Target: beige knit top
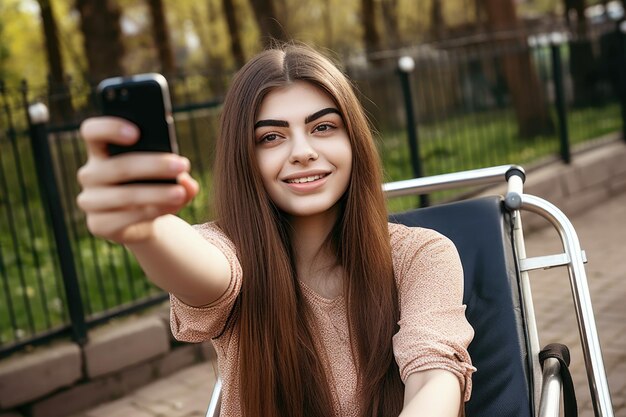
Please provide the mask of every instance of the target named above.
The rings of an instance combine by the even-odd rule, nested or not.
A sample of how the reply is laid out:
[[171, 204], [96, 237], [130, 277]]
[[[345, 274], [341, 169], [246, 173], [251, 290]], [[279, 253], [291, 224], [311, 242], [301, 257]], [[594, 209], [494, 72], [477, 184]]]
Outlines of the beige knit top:
[[[389, 223], [395, 279], [397, 283], [401, 313], [398, 332], [392, 337], [393, 349], [403, 383], [414, 372], [432, 369], [446, 369], [458, 377], [466, 402], [471, 393], [471, 375], [475, 370], [466, 349], [473, 337], [473, 330], [464, 316], [462, 269], [456, 248], [447, 238], [429, 229], [407, 227]], [[213, 222], [195, 227], [206, 239], [223, 251], [230, 263], [232, 274], [230, 286], [221, 298], [209, 306], [201, 308], [190, 307], [171, 295], [171, 328], [176, 339], [191, 342], [212, 341], [217, 354], [218, 367], [223, 383], [222, 392], [221, 417], [240, 416], [238, 365], [238, 345], [237, 323], [224, 329], [228, 316], [241, 288], [243, 276], [234, 245]], [[319, 338], [328, 355], [322, 355], [325, 369], [332, 379], [330, 385], [337, 417], [359, 416], [359, 406], [356, 401], [357, 387], [357, 372], [349, 342], [346, 303], [343, 296], [326, 300], [304, 284], [300, 283], [305, 299], [314, 315], [319, 333]]]

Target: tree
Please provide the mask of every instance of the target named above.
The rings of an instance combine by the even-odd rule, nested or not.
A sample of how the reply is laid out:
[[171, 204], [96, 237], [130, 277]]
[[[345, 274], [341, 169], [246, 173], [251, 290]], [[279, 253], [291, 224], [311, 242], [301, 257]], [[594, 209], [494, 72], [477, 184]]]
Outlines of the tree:
[[273, 40], [285, 42], [289, 39], [278, 18], [273, 0], [249, 0], [255, 16], [261, 35], [261, 40], [265, 48], [272, 45]]
[[5, 67], [5, 63], [9, 60], [10, 54], [9, 48], [6, 43], [6, 37], [4, 36], [5, 26], [4, 22], [0, 19], [0, 80], [4, 80], [7, 76]]
[[323, 20], [325, 28], [324, 30], [325, 38], [325, 45], [333, 50], [334, 44], [333, 16], [333, 9], [332, 0], [324, 0], [324, 7], [323, 5], [324, 16]]
[[162, 73], [168, 76], [172, 76], [176, 74], [176, 67], [175, 60], [169, 33], [168, 25], [165, 16], [163, 1], [161, 0], [146, 0], [151, 14], [153, 34], [155, 42]]
[[441, 0], [432, 0], [431, 13], [431, 32], [434, 39], [442, 39], [443, 35], [444, 35], [445, 25]]
[[380, 50], [380, 37], [377, 29], [375, 15], [376, 17], [374, 0], [361, 0], [361, 17], [363, 29], [363, 38], [366, 51], [369, 53]]
[[[496, 46], [504, 52], [500, 62], [507, 85], [513, 102], [519, 129], [520, 137], [530, 137], [540, 134], [553, 132], [554, 126], [549, 112], [548, 105], [544, 92], [537, 75], [527, 46], [525, 36], [516, 32], [519, 28], [514, 0], [482, 0], [482, 5], [486, 13], [489, 30], [500, 34], [501, 38], [496, 40]], [[513, 35], [506, 35], [512, 31]]]
[[50, 0], [38, 0], [40, 11], [49, 75], [48, 73], [49, 103], [52, 122], [57, 123], [65, 121], [69, 121], [73, 112], [71, 100], [65, 78], [65, 73], [60, 49], [58, 31], [57, 25]]
[[[596, 78], [596, 63], [591, 42], [588, 36], [588, 25], [587, 18], [585, 14], [585, 0], [564, 0], [564, 9], [565, 19], [570, 30], [575, 35], [569, 42], [570, 56], [569, 65], [573, 80], [574, 96], [574, 102], [577, 104], [587, 104], [591, 98], [593, 100]], [[571, 17], [572, 11], [576, 18], [575, 22], [572, 21]]]
[[115, 0], [76, 0], [76, 8], [79, 12], [81, 17], [81, 29], [84, 39], [84, 48], [89, 68], [90, 82], [96, 82], [104, 78], [124, 74], [122, 60], [124, 53], [120, 23], [121, 12]]
[[382, 0], [381, 4], [382, 10], [382, 14], [385, 32], [388, 36], [387, 45], [392, 48], [397, 48], [400, 44], [400, 36], [398, 26], [398, 0]]
[[240, 34], [239, 23], [237, 19], [237, 15], [235, 5], [233, 0], [222, 0], [222, 5], [224, 14], [227, 24], [230, 41], [230, 49], [237, 67], [243, 66], [245, 62], [245, 57], [242, 46]]

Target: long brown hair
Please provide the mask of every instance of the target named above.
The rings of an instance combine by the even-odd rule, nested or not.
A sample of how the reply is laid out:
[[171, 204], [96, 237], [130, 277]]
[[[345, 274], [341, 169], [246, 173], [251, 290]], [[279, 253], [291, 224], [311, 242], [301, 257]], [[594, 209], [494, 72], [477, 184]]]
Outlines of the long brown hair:
[[226, 97], [222, 114], [220, 138], [217, 143], [215, 170], [215, 200], [218, 224], [236, 245], [244, 276], [240, 298], [235, 310], [240, 341], [239, 371], [242, 412], [245, 417], [278, 416], [326, 417], [335, 413], [327, 378], [314, 343], [313, 331], [297, 280], [286, 221], [280, 211], [275, 207], [264, 189], [255, 156], [254, 123], [262, 101], [269, 92], [298, 80], [308, 82], [326, 92], [335, 102], [342, 116], [351, 143], [353, 159], [350, 183], [341, 201], [342, 210], [328, 240], [344, 272], [343, 284], [349, 322], [351, 344], [358, 371], [358, 383], [362, 417], [398, 415], [402, 407], [403, 387], [392, 349], [392, 336], [396, 333], [399, 316], [397, 292], [394, 280], [385, 203], [381, 188], [381, 165], [367, 120], [348, 80], [328, 59], [307, 47], [290, 45], [260, 53], [244, 66], [236, 76]]

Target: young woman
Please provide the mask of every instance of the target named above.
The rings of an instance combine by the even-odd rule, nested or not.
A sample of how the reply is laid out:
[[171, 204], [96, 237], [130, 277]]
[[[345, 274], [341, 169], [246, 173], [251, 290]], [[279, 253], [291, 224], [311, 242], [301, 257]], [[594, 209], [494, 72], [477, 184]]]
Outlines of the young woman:
[[[106, 143], [130, 144], [137, 140], [137, 128], [123, 120], [103, 117], [86, 120], [80, 128], [90, 154], [87, 164], [77, 173], [83, 188], [77, 202], [86, 213], [89, 229], [95, 234], [127, 246], [134, 254], [150, 279], [171, 294], [171, 326], [176, 338], [193, 342], [213, 340], [223, 383], [221, 416], [451, 416], [462, 415], [462, 403], [470, 398], [472, 366], [466, 349], [473, 336], [462, 306], [462, 270], [456, 250], [449, 240], [433, 231], [389, 224], [382, 191], [380, 163], [366, 118], [347, 79], [328, 59], [305, 47], [292, 45], [260, 53], [239, 71], [225, 100], [215, 162], [215, 222], [192, 226], [173, 215], [197, 194], [198, 185], [189, 175], [189, 161], [181, 156], [165, 154], [130, 154], [108, 158]], [[177, 175], [177, 185], [116, 185], [140, 178], [165, 178]]]

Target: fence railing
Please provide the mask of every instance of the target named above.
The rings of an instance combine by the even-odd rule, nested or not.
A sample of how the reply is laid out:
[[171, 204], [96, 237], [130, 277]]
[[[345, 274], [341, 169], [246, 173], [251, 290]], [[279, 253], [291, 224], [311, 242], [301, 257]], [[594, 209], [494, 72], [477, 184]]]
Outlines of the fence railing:
[[[592, 35], [582, 47], [579, 41], [556, 36], [536, 36], [504, 43], [500, 40], [448, 49], [422, 48], [405, 54], [403, 72], [398, 67], [400, 53], [372, 68], [347, 68], [376, 130], [387, 181], [509, 163], [532, 164], [545, 159], [569, 162], [573, 145], [623, 131], [626, 118], [626, 75], [624, 34], [614, 30]], [[133, 258], [122, 247], [91, 236], [86, 229], [84, 217], [74, 202], [79, 191], [75, 173], [85, 160], [85, 152], [77, 131], [79, 120], [95, 112], [92, 88], [73, 84], [69, 88], [38, 91], [23, 84], [13, 91], [0, 83], [0, 356], [65, 334], [80, 342], [86, 340], [88, 328], [116, 316], [140, 310], [164, 300], [167, 296], [150, 284]], [[171, 79], [177, 133], [181, 152], [192, 160], [192, 175], [201, 182], [201, 194], [179, 215], [192, 223], [201, 222], [212, 218], [209, 201], [213, 143], [217, 130], [220, 101], [229, 75]], [[28, 109], [34, 100], [48, 103], [53, 121], [46, 125], [29, 118]], [[410, 199], [390, 201], [390, 210], [396, 211], [429, 201]], [[592, 57], [594, 64], [582, 72], [573, 65], [582, 55]], [[431, 201], [453, 198], [451, 194], [430, 195]]]

